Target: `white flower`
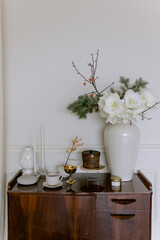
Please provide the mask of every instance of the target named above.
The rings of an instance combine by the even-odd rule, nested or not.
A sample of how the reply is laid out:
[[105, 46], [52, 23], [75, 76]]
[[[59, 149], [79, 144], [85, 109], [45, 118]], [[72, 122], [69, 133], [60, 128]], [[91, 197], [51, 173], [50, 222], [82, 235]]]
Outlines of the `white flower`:
[[129, 109], [125, 107], [123, 112], [117, 116], [121, 119], [123, 120], [121, 121], [125, 124], [131, 121], [132, 118], [133, 120], [133, 115], [134, 111]]
[[110, 117], [109, 114], [107, 119], [106, 117], [106, 123], [108, 123], [115, 124], [118, 120], [118, 118], [116, 117]]
[[98, 103], [99, 108], [101, 117], [106, 118], [108, 118], [108, 115], [103, 109], [105, 105], [105, 96], [101, 96], [103, 97], [100, 97], [100, 99]]
[[108, 114], [112, 117], [116, 116], [121, 113], [124, 109], [123, 103], [124, 101], [120, 99], [119, 95], [117, 93], [113, 93], [105, 97], [104, 102], [105, 100], [105, 103], [103, 107], [104, 112]]
[[152, 107], [157, 101], [157, 96], [156, 96], [152, 93], [154, 92], [149, 89], [145, 89], [141, 94], [141, 98], [144, 102], [146, 107]]
[[116, 93], [109, 94], [105, 93], [104, 94], [100, 99], [98, 103], [100, 112], [100, 114], [103, 118], [107, 118], [106, 119], [107, 124], [109, 122], [113, 124], [115, 124], [118, 120], [119, 119], [118, 115], [125, 110], [124, 109], [124, 105], [123, 107], [124, 101], [120, 99], [119, 95]]
[[132, 109], [136, 109], [142, 106], [143, 105], [143, 101], [141, 97], [138, 93], [136, 93], [132, 90], [127, 90], [124, 97], [125, 101], [125, 103], [126, 107]]
[[120, 96], [116, 93], [112, 93], [108, 94], [107, 91], [104, 92], [98, 103], [100, 112], [100, 115], [104, 118], [106, 118], [106, 122], [109, 123], [113, 124], [121, 122], [123, 122], [123, 124], [126, 124], [133, 121], [137, 121], [144, 111], [153, 106], [157, 102], [157, 98], [153, 93], [151, 90], [147, 89], [142, 92], [138, 93], [130, 89], [131, 90], [127, 90], [125, 94], [123, 99], [120, 99]]

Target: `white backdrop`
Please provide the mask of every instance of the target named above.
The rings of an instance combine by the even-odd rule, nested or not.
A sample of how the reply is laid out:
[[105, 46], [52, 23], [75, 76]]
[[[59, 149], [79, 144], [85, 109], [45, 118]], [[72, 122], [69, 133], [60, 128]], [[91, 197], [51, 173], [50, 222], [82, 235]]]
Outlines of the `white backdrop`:
[[[7, 172], [14, 172], [20, 168], [18, 161], [23, 145], [33, 144], [32, 135], [34, 127], [37, 133], [36, 144], [40, 145], [39, 133], [40, 125], [43, 121], [45, 127], [46, 163], [48, 168], [53, 168], [64, 162], [65, 154], [65, 148], [75, 136], [82, 137], [86, 147], [95, 148], [103, 150], [103, 131], [105, 124], [98, 114], [91, 114], [87, 120], [79, 120], [66, 109], [67, 105], [90, 88], [83, 86], [83, 81], [76, 73], [72, 66], [72, 60], [84, 74], [89, 77], [89, 69], [86, 64], [90, 61], [90, 53], [95, 53], [99, 48], [100, 52], [97, 73], [99, 77], [97, 84], [100, 89], [113, 82], [118, 82], [120, 76], [130, 77], [133, 82], [138, 76], [149, 82], [151, 88], [156, 90], [160, 97], [160, 33], [159, 29], [160, 21], [160, 2], [156, 0], [80, 0], [67, 0], [4, 0], [3, 24], [4, 30], [4, 64], [5, 86], [5, 112], [6, 160]], [[160, 129], [159, 121], [160, 117], [160, 109], [149, 113], [153, 120], [138, 123], [141, 133], [141, 145], [136, 168], [153, 170], [154, 179], [158, 177], [157, 169], [160, 169], [159, 159], [160, 155], [160, 139], [159, 135]], [[76, 158], [80, 158], [79, 152]], [[157, 193], [160, 188], [156, 188]], [[157, 240], [155, 236], [153, 240]]]
[[[105, 0], [84, 0], [80, 1], [70, 0], [66, 1], [60, 0], [33, 0], [35, 1], [27, 0], [6, 0], [4, 3], [4, 35], [6, 95], [6, 141], [7, 145], [24, 145], [30, 143], [32, 128], [40, 126], [41, 122], [45, 124], [46, 137], [45, 141], [47, 145], [68, 143], [73, 136], [78, 135], [84, 138], [86, 144], [103, 144], [101, 130], [103, 130], [104, 122], [97, 114], [91, 116], [86, 120], [77, 120], [77, 118], [66, 110], [67, 105], [89, 88], [83, 86], [83, 81], [75, 72], [71, 64], [73, 60], [81, 71], [85, 74], [89, 76], [89, 71], [87, 64], [90, 59], [90, 53], [100, 50], [99, 63], [97, 73], [99, 77], [97, 84], [102, 88], [114, 81], [118, 81], [120, 75], [130, 77], [132, 81], [141, 76], [145, 80], [150, 82], [150, 87], [157, 90], [157, 94], [160, 94], [160, 85], [159, 81], [160, 73], [159, 63], [160, 57], [160, 33], [159, 29], [160, 17], [160, 3], [156, 0], [123, 0], [119, 1]], [[160, 111], [152, 113], [153, 117], [152, 121], [140, 123], [141, 131], [141, 143], [147, 144], [154, 143], [160, 144], [159, 132], [157, 130], [159, 124]]]

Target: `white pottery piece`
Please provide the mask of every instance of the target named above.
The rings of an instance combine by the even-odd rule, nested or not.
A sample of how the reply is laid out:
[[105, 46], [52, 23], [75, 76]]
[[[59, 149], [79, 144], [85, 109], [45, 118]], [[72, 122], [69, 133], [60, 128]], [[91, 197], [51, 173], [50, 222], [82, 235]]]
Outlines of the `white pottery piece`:
[[24, 175], [20, 176], [17, 180], [18, 183], [22, 185], [30, 185], [34, 184], [38, 181], [38, 177], [28, 174], [29, 175]]
[[121, 177], [122, 181], [130, 181], [132, 178], [134, 170], [137, 155], [139, 147], [140, 139], [140, 132], [138, 128], [138, 127], [133, 124], [126, 124], [118, 123], [116, 124], [109, 124], [105, 127], [104, 136], [104, 140], [107, 159], [110, 171], [112, 176], [114, 175], [117, 176]]
[[24, 150], [20, 159], [20, 163], [23, 169], [23, 173], [24, 175], [27, 174], [32, 174], [33, 172], [33, 167], [34, 163], [33, 158], [33, 151], [31, 146], [26, 146]]

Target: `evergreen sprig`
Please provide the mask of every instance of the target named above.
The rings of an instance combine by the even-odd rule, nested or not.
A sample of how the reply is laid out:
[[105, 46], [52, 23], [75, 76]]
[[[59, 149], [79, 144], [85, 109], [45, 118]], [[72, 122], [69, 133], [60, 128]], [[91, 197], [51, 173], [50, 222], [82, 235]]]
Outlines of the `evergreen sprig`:
[[144, 81], [140, 76], [140, 78], [136, 80], [134, 84], [130, 84], [130, 80], [131, 79], [127, 78], [121, 76], [119, 81], [121, 85], [120, 87], [120, 91], [117, 91], [112, 87], [110, 90], [112, 94], [113, 93], [117, 92], [121, 99], [123, 99], [124, 96], [127, 90], [129, 90], [129, 89], [134, 91], [135, 92], [139, 92], [143, 89], [147, 87], [145, 86], [149, 83], [146, 81]]
[[99, 111], [98, 104], [99, 98], [100, 97], [96, 96], [91, 97], [87, 95], [82, 95], [84, 96], [79, 96], [78, 99], [69, 105], [68, 105], [67, 109], [78, 116], [80, 120], [81, 119], [84, 119], [82, 118], [86, 119], [88, 113], [92, 113], [93, 111], [97, 112]]

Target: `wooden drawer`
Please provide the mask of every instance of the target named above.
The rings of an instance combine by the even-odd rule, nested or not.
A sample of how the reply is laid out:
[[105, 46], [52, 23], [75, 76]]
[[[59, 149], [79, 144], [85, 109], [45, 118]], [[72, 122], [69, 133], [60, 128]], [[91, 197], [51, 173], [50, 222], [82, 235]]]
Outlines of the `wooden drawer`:
[[97, 196], [96, 201], [96, 210], [101, 210], [99, 209], [106, 210], [104, 209], [109, 210], [150, 210], [151, 199], [151, 195], [135, 195], [117, 194], [111, 194], [109, 195], [101, 195]]
[[151, 212], [149, 211], [100, 211], [96, 211], [95, 222], [95, 240], [105, 240], [103, 239], [110, 240], [150, 240], [151, 233], [150, 230], [150, 222]]

